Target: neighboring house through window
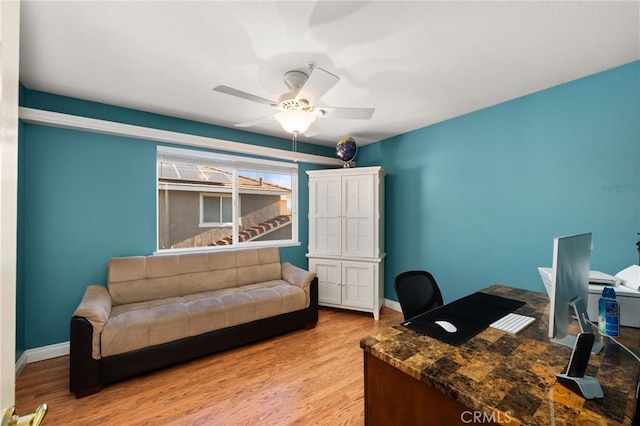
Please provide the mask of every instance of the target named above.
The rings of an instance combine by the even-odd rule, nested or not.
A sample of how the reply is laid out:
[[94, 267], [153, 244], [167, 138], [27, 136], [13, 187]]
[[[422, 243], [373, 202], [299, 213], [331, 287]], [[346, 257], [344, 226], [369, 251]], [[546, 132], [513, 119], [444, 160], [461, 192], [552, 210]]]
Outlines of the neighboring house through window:
[[158, 250], [199, 249], [209, 249], [222, 246], [237, 246], [291, 245], [298, 244], [297, 221], [297, 181], [298, 171], [297, 164], [225, 155], [202, 151], [163, 147], [158, 147], [157, 155], [158, 209]]

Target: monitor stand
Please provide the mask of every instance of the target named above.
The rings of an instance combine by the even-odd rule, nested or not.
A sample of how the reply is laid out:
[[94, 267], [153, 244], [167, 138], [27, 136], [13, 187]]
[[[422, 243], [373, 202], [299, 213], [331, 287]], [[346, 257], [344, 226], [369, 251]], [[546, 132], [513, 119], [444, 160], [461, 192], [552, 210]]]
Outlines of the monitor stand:
[[[591, 323], [588, 318], [586, 307], [583, 300], [579, 297], [572, 301], [570, 304], [573, 308], [579, 324], [580, 326], [580, 332], [593, 333], [593, 328]], [[555, 338], [549, 339], [553, 342], [574, 348], [576, 341], [576, 336], [568, 335], [566, 337], [560, 338]], [[593, 342], [591, 353], [595, 355], [599, 353], [603, 348], [604, 344], [596, 340]]]
[[559, 382], [576, 393], [583, 396], [586, 399], [590, 399], [603, 398], [604, 396], [603, 391], [597, 379], [591, 376], [571, 377], [566, 374], [557, 374], [556, 376]]
[[604, 394], [599, 382], [596, 378], [584, 375], [588, 365], [592, 345], [595, 339], [595, 335], [591, 332], [587, 332], [578, 334], [576, 341], [576, 345], [573, 349], [566, 373], [556, 375], [558, 382], [587, 399], [603, 398]]

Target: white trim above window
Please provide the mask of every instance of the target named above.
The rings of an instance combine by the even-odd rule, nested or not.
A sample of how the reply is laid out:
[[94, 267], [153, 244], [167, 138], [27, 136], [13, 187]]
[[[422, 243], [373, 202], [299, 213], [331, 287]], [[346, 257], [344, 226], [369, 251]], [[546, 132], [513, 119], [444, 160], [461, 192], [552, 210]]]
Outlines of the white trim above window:
[[27, 123], [76, 130], [126, 137], [130, 137], [162, 143], [170, 143], [207, 149], [216, 149], [231, 152], [243, 153], [250, 152], [255, 155], [281, 159], [286, 159], [296, 162], [300, 162], [338, 167], [342, 166], [343, 162], [337, 158], [284, 150], [188, 134], [151, 128], [55, 112], [24, 107], [19, 107], [19, 118]]

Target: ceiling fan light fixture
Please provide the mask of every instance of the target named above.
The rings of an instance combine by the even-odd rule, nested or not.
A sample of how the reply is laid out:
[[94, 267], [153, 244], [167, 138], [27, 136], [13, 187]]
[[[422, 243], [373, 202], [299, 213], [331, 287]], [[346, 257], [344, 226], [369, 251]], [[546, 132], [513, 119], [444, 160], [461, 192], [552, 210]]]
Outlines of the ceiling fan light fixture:
[[285, 72], [283, 79], [289, 91], [279, 96], [277, 102], [236, 89], [221, 85], [214, 87], [214, 91], [262, 104], [266, 104], [280, 112], [263, 118], [234, 124], [238, 127], [248, 127], [264, 123], [275, 119], [286, 132], [293, 134], [295, 143], [298, 134], [303, 133], [309, 137], [319, 133], [317, 127], [313, 125], [316, 120], [330, 115], [338, 118], [357, 119], [370, 119], [374, 111], [374, 108], [346, 108], [326, 107], [314, 108], [315, 103], [341, 79], [337, 76], [317, 66], [313, 63], [309, 63], [306, 67]]
[[294, 134], [304, 133], [317, 118], [313, 112], [302, 110], [283, 110], [276, 114], [275, 118], [280, 124], [285, 131]]

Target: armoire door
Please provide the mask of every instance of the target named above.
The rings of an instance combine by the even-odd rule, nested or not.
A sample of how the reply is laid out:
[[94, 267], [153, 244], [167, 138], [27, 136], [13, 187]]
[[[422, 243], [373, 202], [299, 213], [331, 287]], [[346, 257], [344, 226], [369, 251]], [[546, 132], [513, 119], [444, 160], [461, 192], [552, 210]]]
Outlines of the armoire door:
[[342, 304], [348, 306], [364, 308], [373, 308], [374, 302], [374, 284], [376, 284], [376, 264], [365, 262], [348, 262], [346, 261], [342, 263]]
[[342, 214], [343, 218], [342, 233], [342, 252], [344, 256], [368, 258], [374, 257], [376, 239], [374, 233], [375, 222], [374, 187], [374, 176], [369, 174], [344, 177], [342, 181]]
[[342, 287], [341, 278], [342, 270], [340, 261], [321, 259], [309, 259], [309, 270], [315, 272], [318, 278], [318, 298], [320, 304], [327, 304], [340, 305], [342, 302]]
[[342, 236], [341, 227], [341, 205], [342, 201], [341, 192], [341, 180], [339, 176], [310, 179], [309, 202], [310, 200], [309, 209], [310, 232], [309, 239], [309, 252], [319, 255], [341, 255], [341, 249]]

